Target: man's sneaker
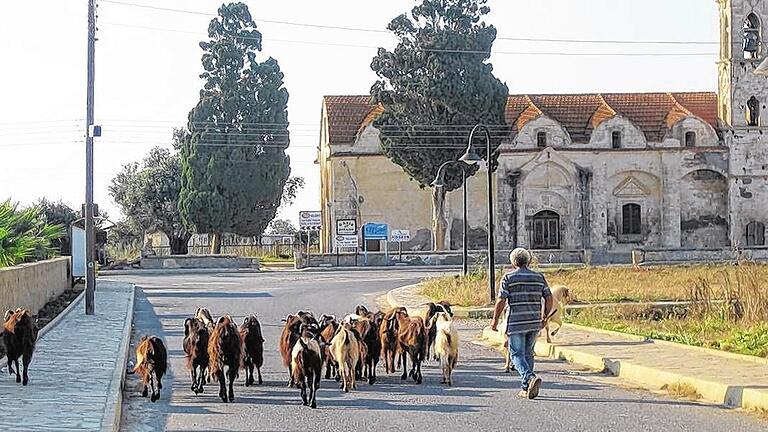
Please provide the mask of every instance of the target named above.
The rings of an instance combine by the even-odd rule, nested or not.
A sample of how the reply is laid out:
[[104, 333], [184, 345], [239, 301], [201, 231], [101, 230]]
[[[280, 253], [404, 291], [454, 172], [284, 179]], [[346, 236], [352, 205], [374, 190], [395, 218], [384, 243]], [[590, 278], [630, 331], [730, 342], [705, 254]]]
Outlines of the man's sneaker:
[[529, 394], [528, 391], [524, 390], [520, 390], [517, 395], [520, 398], [524, 399], [528, 399], [529, 398]]
[[534, 377], [529, 384], [527, 395], [528, 399], [534, 399], [538, 396], [540, 387], [542, 380], [538, 377]]

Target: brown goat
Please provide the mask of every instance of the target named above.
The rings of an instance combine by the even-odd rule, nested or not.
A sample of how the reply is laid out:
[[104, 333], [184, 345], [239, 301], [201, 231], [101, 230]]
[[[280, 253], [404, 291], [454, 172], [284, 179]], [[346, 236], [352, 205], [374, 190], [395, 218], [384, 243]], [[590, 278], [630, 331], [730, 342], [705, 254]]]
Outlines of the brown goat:
[[244, 319], [243, 323], [240, 327], [240, 334], [243, 341], [244, 351], [243, 365], [246, 373], [246, 379], [245, 386], [253, 385], [255, 381], [253, 373], [255, 368], [257, 371], [259, 384], [263, 383], [262, 375], [260, 370], [263, 365], [263, 350], [264, 340], [260, 324], [256, 316], [252, 314]]
[[338, 365], [331, 355], [329, 346], [331, 341], [335, 335], [338, 328], [339, 324], [334, 315], [321, 315], [320, 319], [319, 336], [318, 342], [320, 343], [322, 356], [325, 367], [325, 378], [330, 379], [332, 374], [338, 382], [340, 379]]
[[[15, 366], [16, 382], [21, 382], [25, 387], [28, 383], [29, 379], [28, 374], [28, 370], [35, 347], [37, 337], [37, 333], [29, 310], [17, 308], [16, 311], [9, 310], [5, 313], [2, 337], [6, 350], [7, 362], [9, 374], [13, 374], [12, 362]], [[19, 367], [18, 358], [22, 357], [23, 372]]]
[[379, 328], [373, 320], [374, 314], [368, 313], [369, 318], [362, 318], [354, 323], [354, 327], [360, 337], [361, 355], [359, 363], [360, 372], [359, 376], [367, 379], [370, 386], [376, 382], [376, 366], [380, 358], [381, 344], [379, 337]]
[[149, 388], [151, 388], [151, 401], [156, 402], [160, 397], [160, 391], [162, 388], [162, 378], [167, 370], [167, 350], [162, 340], [155, 336], [145, 336], [140, 339], [136, 349], [136, 364], [133, 370], [134, 373], [138, 373], [144, 385], [142, 396], [147, 397]]
[[190, 369], [192, 382], [191, 389], [195, 394], [203, 393], [204, 389], [205, 380], [209, 363], [208, 347], [210, 335], [209, 328], [200, 320], [196, 318], [187, 318], [184, 323], [185, 327], [185, 336], [183, 342], [183, 348], [186, 356], [187, 366]]
[[386, 373], [394, 373], [396, 369], [395, 361], [398, 343], [397, 338], [399, 329], [397, 320], [390, 319], [397, 313], [402, 311], [407, 317], [407, 312], [405, 308], [401, 307], [397, 307], [390, 310], [384, 315], [379, 326], [379, 338], [381, 345], [380, 354], [384, 361]]
[[[233, 385], [238, 375], [241, 364], [242, 354], [242, 340], [237, 327], [229, 314], [219, 318], [211, 334], [209, 342], [208, 350], [210, 361], [209, 367], [211, 376], [218, 380], [220, 388], [219, 395], [223, 402], [234, 402], [234, 396]], [[228, 394], [226, 388], [226, 379], [228, 378], [229, 387]], [[226, 378], [224, 369], [227, 368]]]
[[322, 357], [320, 345], [314, 332], [317, 328], [313, 325], [300, 324], [300, 336], [292, 350], [291, 357], [291, 363], [292, 379], [300, 389], [303, 405], [309, 406], [313, 409], [317, 407], [316, 400], [316, 392], [320, 385], [321, 374], [322, 370]]
[[[397, 340], [398, 342], [397, 348], [403, 368], [401, 379], [406, 380], [408, 376], [412, 377], [417, 384], [421, 384], [422, 380], [421, 365], [425, 358], [427, 346], [427, 332], [429, 329], [425, 327], [424, 320], [420, 317], [409, 317], [405, 311], [399, 311], [388, 320], [393, 321], [397, 321], [399, 327]], [[410, 372], [408, 372], [406, 355], [411, 358], [412, 366]]]
[[294, 383], [291, 368], [291, 354], [294, 346], [300, 335], [299, 331], [301, 323], [301, 317], [294, 315], [288, 315], [284, 320], [285, 324], [280, 337], [279, 344], [279, 349], [284, 366], [288, 368], [289, 376], [289, 387], [292, 387]]

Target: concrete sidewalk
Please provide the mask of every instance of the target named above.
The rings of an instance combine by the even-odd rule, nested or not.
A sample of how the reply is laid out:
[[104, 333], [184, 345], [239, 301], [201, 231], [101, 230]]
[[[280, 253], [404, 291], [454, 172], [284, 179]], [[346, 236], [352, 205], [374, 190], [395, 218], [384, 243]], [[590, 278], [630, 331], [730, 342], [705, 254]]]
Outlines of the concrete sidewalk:
[[[662, 341], [652, 340], [643, 337], [566, 324], [550, 344], [541, 339], [537, 342], [536, 351], [537, 356], [559, 359], [609, 373], [629, 380], [649, 390], [662, 390], [673, 384], [686, 384], [692, 387], [706, 400], [731, 407], [768, 410], [768, 359], [746, 356]], [[389, 291], [387, 301], [392, 306], [398, 305], [418, 309], [429, 299], [416, 293], [417, 284]], [[483, 338], [499, 346], [504, 343], [505, 337], [502, 332], [494, 332], [487, 328], [483, 332]]]
[[85, 316], [83, 300], [74, 305], [38, 340], [29, 371], [29, 385], [25, 387], [15, 383], [15, 377], [10, 377], [6, 368], [0, 376], [0, 398], [3, 402], [0, 418], [0, 428], [7, 430], [46, 431], [115, 431], [119, 425], [122, 381], [125, 373], [133, 312], [134, 286], [130, 284], [102, 281], [98, 281], [95, 297], [96, 316]]

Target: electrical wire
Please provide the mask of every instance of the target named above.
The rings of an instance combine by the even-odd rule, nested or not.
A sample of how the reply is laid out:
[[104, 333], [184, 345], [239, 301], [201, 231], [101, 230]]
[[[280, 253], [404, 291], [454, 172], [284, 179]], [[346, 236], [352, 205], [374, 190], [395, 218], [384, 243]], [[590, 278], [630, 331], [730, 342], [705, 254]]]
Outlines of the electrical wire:
[[[544, 38], [522, 37], [510, 37], [500, 36], [495, 39], [500, 40], [531, 42], [562, 43], [612, 44], [638, 44], [661, 45], [718, 45], [719, 43], [715, 41], [673, 41], [651, 40], [597, 40], [565, 38], [560, 39]], [[376, 33], [393, 35], [391, 31], [382, 29], [377, 29], [353, 27], [326, 25], [273, 20], [254, 18], [254, 21], [261, 22], [302, 27], [349, 31]], [[117, 5], [193, 15], [212, 17], [218, 16], [217, 14], [190, 10], [162, 7], [114, 0], [100, 0], [101, 3], [108, 3]]]
[[[719, 54], [712, 52], [686, 53], [671, 53], [667, 52], [663, 53], [655, 52], [650, 53], [604, 52], [555, 52], [547, 51], [543, 52], [527, 51], [501, 51], [493, 50], [489, 52], [481, 50], [437, 49], [422, 48], [421, 50], [425, 52], [455, 54], [488, 55], [494, 54], [501, 55], [536, 56], [564, 56], [603, 57], [660, 57], [675, 56], [679, 57], [706, 56], [715, 56]], [[310, 41], [277, 39], [269, 39], [270, 42], [301, 44], [316, 46], [354, 48], [377, 49], [381, 46]], [[109, 22], [105, 22], [102, 24], [124, 27], [178, 33], [200, 35], [200, 32], [193, 32], [181, 30], [130, 24]], [[257, 38], [245, 36], [239, 36], [240, 39], [254, 39], [263, 40], [263, 38]]]

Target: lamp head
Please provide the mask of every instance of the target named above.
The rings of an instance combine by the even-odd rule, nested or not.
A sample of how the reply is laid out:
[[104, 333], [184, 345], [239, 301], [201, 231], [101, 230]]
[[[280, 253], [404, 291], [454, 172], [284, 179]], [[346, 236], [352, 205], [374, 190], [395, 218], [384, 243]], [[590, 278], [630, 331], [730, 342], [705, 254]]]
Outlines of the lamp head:
[[467, 150], [459, 159], [459, 161], [463, 162], [469, 165], [473, 166], [483, 161], [483, 160], [470, 146]]

